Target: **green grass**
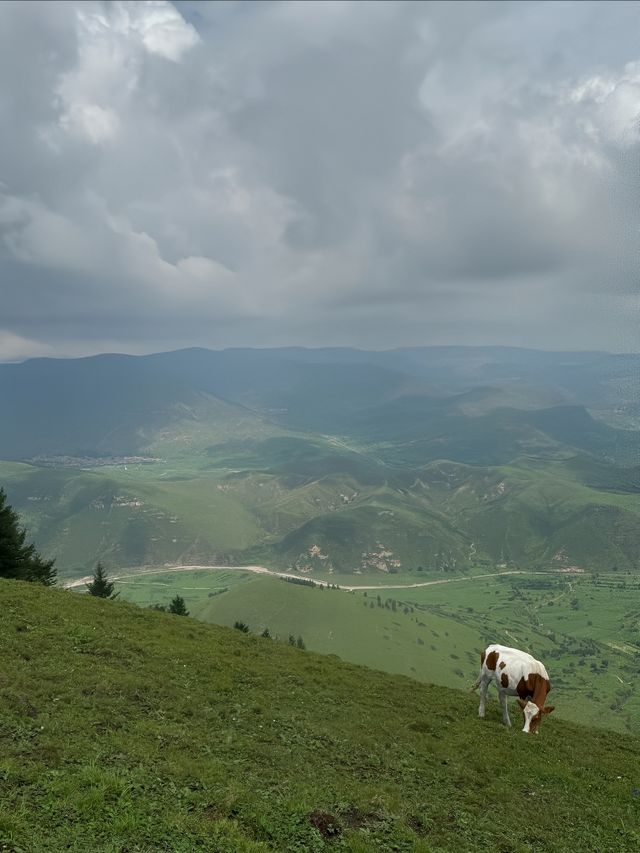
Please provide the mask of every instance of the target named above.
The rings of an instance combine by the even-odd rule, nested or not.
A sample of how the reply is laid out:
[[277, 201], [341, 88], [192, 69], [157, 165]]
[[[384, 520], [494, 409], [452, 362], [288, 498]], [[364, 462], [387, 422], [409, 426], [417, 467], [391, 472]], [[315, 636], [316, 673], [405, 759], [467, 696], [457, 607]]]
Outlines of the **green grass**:
[[200, 605], [237, 587], [244, 587], [252, 576], [246, 572], [221, 570], [217, 571], [160, 572], [147, 574], [131, 575], [117, 580], [116, 585], [120, 595], [128, 601], [146, 606], [159, 605], [167, 605], [175, 595], [179, 595], [187, 600], [192, 612], [196, 605]]
[[[640, 733], [640, 689], [638, 659], [640, 652], [640, 576], [618, 574], [593, 576], [534, 574], [481, 578], [461, 578], [423, 587], [400, 587], [419, 578], [411, 575], [385, 577], [387, 582], [395, 581], [400, 588], [355, 591], [312, 589], [266, 576], [233, 571], [218, 570], [133, 576], [119, 586], [123, 597], [141, 604], [166, 603], [177, 593], [185, 598], [191, 614], [201, 620], [229, 626], [240, 619], [258, 634], [266, 628], [281, 638], [300, 635], [311, 650], [429, 682], [465, 689], [474, 681], [478, 670], [478, 650], [495, 641], [533, 651], [547, 664], [553, 683], [553, 694], [558, 716], [574, 721], [618, 730]], [[326, 576], [329, 583], [368, 583], [368, 576]]]
[[[483, 722], [476, 718], [477, 698], [348, 664], [221, 627], [112, 602], [0, 580], [0, 640], [3, 650], [0, 680], [0, 849], [37, 853], [64, 850], [99, 853], [208, 850], [232, 853], [267, 851], [413, 851], [435, 853], [484, 850], [489, 853], [566, 852], [621, 853], [636, 850], [640, 841], [640, 742], [634, 737], [581, 727], [550, 716], [536, 738], [500, 726], [496, 702]], [[338, 830], [331, 840], [312, 825], [324, 811]]]
[[[285, 640], [289, 635], [302, 636], [308, 648], [326, 654], [336, 654], [346, 660], [429, 681], [464, 688], [469, 686], [477, 668], [477, 653], [471, 669], [465, 651], [479, 649], [478, 632], [457, 625], [455, 636], [449, 634], [450, 622], [437, 616], [431, 617], [425, 627], [420, 614], [404, 614], [402, 608], [395, 610], [375, 607], [375, 597], [366, 598], [367, 608], [363, 606], [363, 598], [340, 590], [308, 589], [298, 585], [259, 576], [242, 587], [237, 587], [222, 595], [195, 603], [191, 610], [192, 614], [202, 620], [232, 626], [237, 619], [246, 622], [257, 634], [266, 627]], [[464, 664], [466, 672], [454, 672], [460, 666], [451, 658], [452, 654]]]

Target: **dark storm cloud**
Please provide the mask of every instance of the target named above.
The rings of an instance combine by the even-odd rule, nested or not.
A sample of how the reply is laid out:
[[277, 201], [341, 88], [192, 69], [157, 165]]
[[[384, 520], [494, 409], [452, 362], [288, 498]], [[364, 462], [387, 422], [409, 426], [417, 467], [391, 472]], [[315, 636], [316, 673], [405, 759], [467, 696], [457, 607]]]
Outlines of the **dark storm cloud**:
[[640, 147], [640, 6], [636, 3], [426, 3], [344, 2], [176, 3], [0, 3], [0, 289], [0, 359], [118, 349], [135, 352], [189, 345], [339, 344], [372, 347], [445, 343], [500, 343], [547, 347], [637, 349], [638, 156]]

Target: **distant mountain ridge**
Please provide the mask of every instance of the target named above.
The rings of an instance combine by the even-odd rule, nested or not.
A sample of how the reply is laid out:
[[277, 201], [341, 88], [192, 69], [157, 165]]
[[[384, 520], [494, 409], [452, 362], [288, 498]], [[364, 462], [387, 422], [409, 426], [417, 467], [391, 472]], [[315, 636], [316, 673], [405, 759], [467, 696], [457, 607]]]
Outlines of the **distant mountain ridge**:
[[[289, 426], [308, 426], [309, 417], [323, 411], [329, 427], [331, 417], [390, 403], [413, 392], [426, 400], [463, 392], [503, 393], [513, 399], [514, 385], [522, 385], [521, 395], [541, 393], [535, 382], [562, 403], [606, 409], [612, 397], [621, 407], [636, 407], [640, 356], [593, 353], [551, 353], [517, 349], [441, 347], [372, 352], [344, 349], [305, 350], [297, 348], [262, 350], [241, 349], [220, 351], [192, 349], [146, 356], [103, 355], [77, 359], [34, 359], [18, 364], [0, 364], [0, 401], [12, 415], [0, 424], [1, 458], [24, 458], [44, 450], [78, 452], [87, 441], [95, 452], [139, 450], [146, 438], [137, 434], [140, 428], [152, 428], [175, 417], [175, 407], [197, 404], [203, 392], [231, 403], [246, 405]], [[620, 386], [626, 382], [631, 387], [621, 395]]]

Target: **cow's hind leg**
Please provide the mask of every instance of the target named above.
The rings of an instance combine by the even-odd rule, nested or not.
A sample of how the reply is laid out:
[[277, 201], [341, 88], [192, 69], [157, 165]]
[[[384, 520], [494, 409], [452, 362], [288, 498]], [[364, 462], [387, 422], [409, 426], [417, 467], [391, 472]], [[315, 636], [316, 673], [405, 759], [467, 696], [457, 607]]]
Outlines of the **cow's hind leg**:
[[503, 723], [508, 726], [511, 726], [511, 723], [508, 711], [508, 697], [506, 692], [500, 691], [499, 693], [499, 697], [502, 710]]
[[480, 682], [480, 702], [479, 706], [478, 715], [480, 718], [484, 718], [485, 714], [486, 696], [488, 688], [490, 681], [483, 679]]

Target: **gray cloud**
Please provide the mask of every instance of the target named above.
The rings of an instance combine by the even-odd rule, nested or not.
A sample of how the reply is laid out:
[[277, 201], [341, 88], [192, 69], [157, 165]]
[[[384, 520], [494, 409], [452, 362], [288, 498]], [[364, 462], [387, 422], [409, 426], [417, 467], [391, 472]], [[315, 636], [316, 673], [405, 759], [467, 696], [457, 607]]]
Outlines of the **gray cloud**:
[[159, 3], [0, 3], [0, 359], [113, 350], [140, 352], [189, 345], [335, 344], [374, 347], [452, 343], [496, 343], [546, 347], [637, 349], [640, 110], [640, 50], [637, 45], [638, 3], [241, 2]]

